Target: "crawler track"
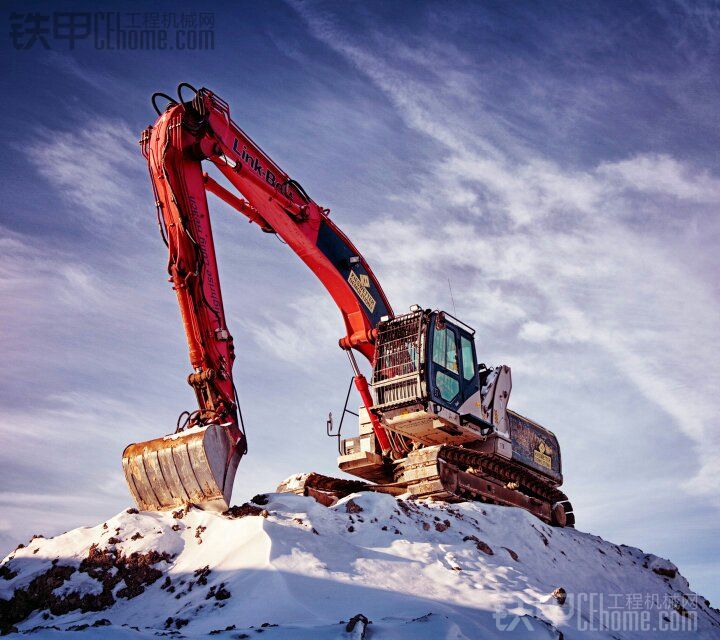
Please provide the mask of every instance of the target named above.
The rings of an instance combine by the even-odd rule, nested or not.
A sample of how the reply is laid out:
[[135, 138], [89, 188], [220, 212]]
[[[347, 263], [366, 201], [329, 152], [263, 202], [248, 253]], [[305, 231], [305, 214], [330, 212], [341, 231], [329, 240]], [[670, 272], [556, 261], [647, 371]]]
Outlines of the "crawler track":
[[551, 525], [574, 527], [575, 521], [572, 505], [565, 494], [516, 462], [499, 458], [491, 454], [453, 446], [434, 446], [420, 449], [397, 461], [385, 484], [373, 484], [361, 481], [340, 479], [312, 473], [278, 487], [278, 491], [309, 495], [327, 506], [338, 499], [356, 491], [374, 491], [398, 495], [406, 493], [418, 498], [428, 498], [456, 502], [470, 500], [524, 508]]
[[524, 508], [550, 524], [557, 526], [574, 526], [575, 520], [572, 506], [565, 494], [557, 488], [552, 486], [517, 462], [503, 459], [491, 454], [453, 446], [428, 447], [412, 452], [396, 468], [396, 478], [404, 480], [410, 493], [416, 496], [456, 500], [469, 499]]

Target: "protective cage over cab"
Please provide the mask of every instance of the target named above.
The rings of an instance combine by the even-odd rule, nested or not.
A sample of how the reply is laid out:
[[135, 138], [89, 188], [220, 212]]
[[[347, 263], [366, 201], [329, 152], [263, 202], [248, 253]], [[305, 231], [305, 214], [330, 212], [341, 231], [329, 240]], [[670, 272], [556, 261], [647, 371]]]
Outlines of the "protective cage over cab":
[[383, 418], [383, 424], [395, 431], [424, 444], [457, 444], [478, 439], [492, 431], [492, 424], [481, 417], [480, 379], [478, 375], [474, 341], [474, 330], [443, 311], [417, 311], [379, 324], [375, 360], [371, 382], [375, 397], [374, 410]]

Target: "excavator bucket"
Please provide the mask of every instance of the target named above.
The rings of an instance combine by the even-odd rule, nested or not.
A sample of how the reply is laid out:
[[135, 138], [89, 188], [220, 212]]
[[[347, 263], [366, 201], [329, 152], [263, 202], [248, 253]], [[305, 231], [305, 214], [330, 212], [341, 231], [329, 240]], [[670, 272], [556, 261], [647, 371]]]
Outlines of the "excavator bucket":
[[214, 424], [190, 428], [185, 431], [140, 443], [131, 444], [123, 451], [123, 466], [127, 484], [140, 510], [166, 510], [187, 505], [194, 505], [210, 511], [224, 511], [228, 509], [236, 470], [243, 451], [242, 441], [232, 437], [229, 428], [225, 425]]

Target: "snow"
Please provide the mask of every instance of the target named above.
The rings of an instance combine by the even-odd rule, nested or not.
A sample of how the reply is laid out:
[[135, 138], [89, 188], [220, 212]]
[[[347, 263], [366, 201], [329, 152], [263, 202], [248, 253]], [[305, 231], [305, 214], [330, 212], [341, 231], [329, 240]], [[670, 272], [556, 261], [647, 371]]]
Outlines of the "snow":
[[279, 486], [284, 487], [286, 491], [291, 492], [301, 490], [303, 483], [309, 475], [305, 473], [303, 474], [295, 474], [290, 476], [283, 481]]
[[[16, 627], [33, 638], [56, 638], [73, 636], [72, 626], [101, 624], [102, 638], [154, 638], [161, 635], [204, 637], [214, 630], [218, 638], [260, 637], [280, 640], [361, 638], [365, 627], [361, 620], [348, 632], [347, 622], [358, 613], [371, 620], [364, 635], [375, 640], [439, 638], [461, 639], [518, 637], [546, 638], [630, 638], [667, 637], [661, 626], [682, 629], [671, 637], [720, 638], [720, 613], [696, 596], [672, 562], [630, 547], [616, 545], [579, 530], [551, 528], [523, 510], [471, 503], [449, 504], [400, 500], [384, 494], [363, 493], [349, 496], [328, 509], [307, 497], [290, 494], [267, 494], [268, 503], [251, 510], [258, 514], [237, 518], [191, 509], [179, 518], [170, 513], [123, 512], [97, 527], [77, 529], [52, 539], [37, 538], [2, 562], [12, 577], [0, 578], [0, 599], [7, 600], [53, 566], [74, 566], [76, 571], [52, 592], [57, 596], [97, 594], [102, 585], [79, 568], [93, 545], [127, 556], [155, 551], [170, 554], [154, 565], [162, 574], [135, 597], [122, 597], [124, 581], [113, 587], [114, 604], [97, 612], [75, 610], [56, 616], [38, 609]], [[560, 587], [567, 593], [564, 605], [552, 593]], [[639, 613], [649, 615], [649, 631], [643, 631]]]
[[207, 425], [196, 425], [175, 433], [167, 435], [162, 437], [163, 440], [176, 440], [194, 434], [203, 432], [207, 429]]
[[[166, 441], [169, 440], [175, 440], [189, 436], [194, 434], [201, 433], [207, 430], [208, 426], [207, 424], [199, 424], [194, 426], [186, 428], [180, 431], [170, 434], [163, 436], [162, 440]], [[227, 422], [220, 425], [221, 426], [231, 426], [231, 423]]]

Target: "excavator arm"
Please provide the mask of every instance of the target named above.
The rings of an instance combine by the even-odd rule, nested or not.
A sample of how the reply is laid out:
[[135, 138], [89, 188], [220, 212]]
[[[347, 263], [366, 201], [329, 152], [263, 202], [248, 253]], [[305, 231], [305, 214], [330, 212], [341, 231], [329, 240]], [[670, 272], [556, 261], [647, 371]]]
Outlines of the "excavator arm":
[[[174, 435], [128, 446], [123, 455], [125, 473], [132, 493], [142, 508], [165, 509], [190, 502], [221, 509], [228, 507], [235, 471], [246, 446], [232, 374], [234, 357], [233, 341], [226, 324], [206, 192], [213, 193], [263, 230], [278, 235], [318, 277], [339, 308], [347, 332], [338, 342], [348, 354], [363, 404], [369, 408], [373, 403], [368, 385], [351, 352], [355, 349], [372, 362], [375, 352], [376, 324], [394, 315], [381, 287], [363, 256], [329, 217], [329, 212], [313, 201], [299, 184], [284, 172], [231, 119], [227, 103], [205, 88], [198, 91], [184, 83], [178, 87], [178, 100], [162, 94], [153, 95], [153, 105], [162, 95], [169, 103], [154, 125], [144, 131], [141, 141], [155, 195], [160, 229], [169, 250], [168, 275], [176, 294], [187, 339], [192, 372], [187, 379], [197, 395], [199, 410], [189, 413]], [[389, 434], [371, 412], [372, 427], [383, 453], [402, 452], [403, 440]], [[203, 171], [202, 161], [211, 161], [239, 194], [234, 194]], [[181, 91], [192, 91], [192, 97], [185, 101]]]

